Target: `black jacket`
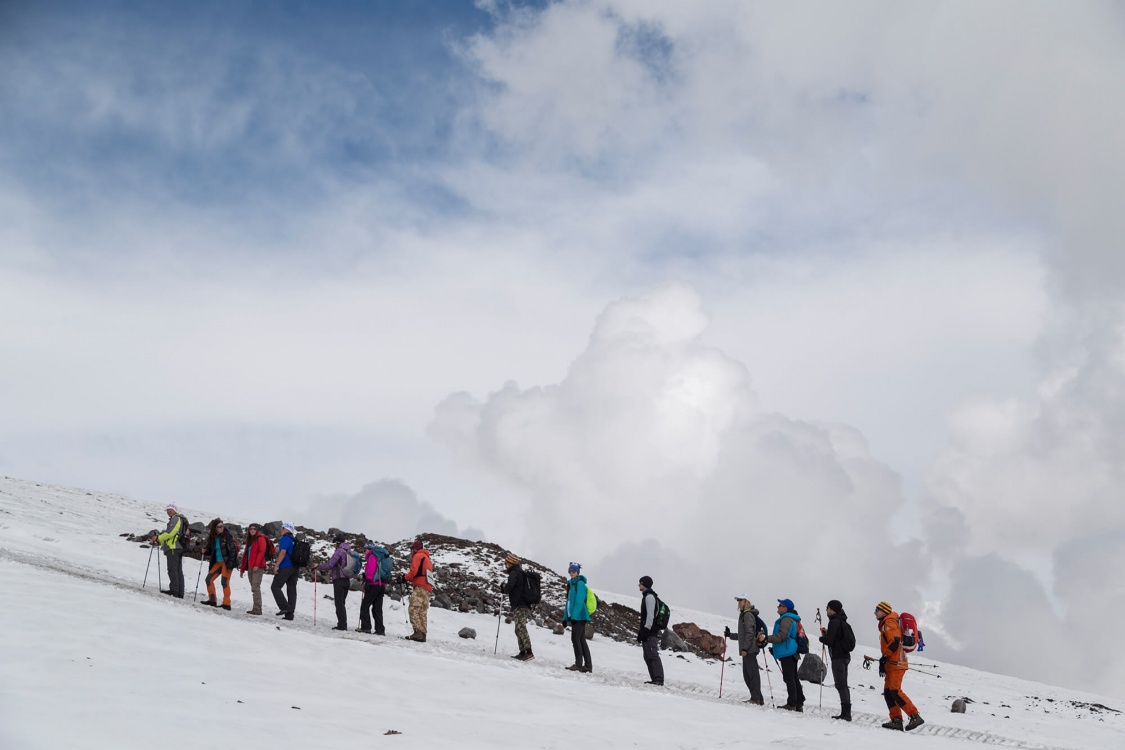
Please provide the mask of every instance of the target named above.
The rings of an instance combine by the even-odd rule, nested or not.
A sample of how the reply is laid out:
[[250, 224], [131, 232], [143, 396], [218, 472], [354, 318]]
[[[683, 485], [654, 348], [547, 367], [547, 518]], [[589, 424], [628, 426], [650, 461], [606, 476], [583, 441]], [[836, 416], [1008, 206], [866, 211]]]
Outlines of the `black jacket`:
[[[237, 568], [239, 563], [239, 546], [230, 530], [224, 528], [223, 532], [219, 537], [219, 541], [223, 562], [231, 569]], [[204, 559], [211, 560], [215, 558], [215, 537], [209, 534], [203, 549], [203, 555]]]
[[526, 601], [526, 588], [525, 573], [519, 564], [510, 567], [507, 581], [502, 587], [502, 592], [507, 593], [511, 609], [529, 606]]
[[659, 599], [656, 593], [651, 589], [646, 589], [642, 594], [641, 598], [640, 617], [640, 625], [637, 638], [638, 642], [643, 642], [653, 635], [659, 632], [655, 628], [655, 623], [656, 611]]
[[850, 652], [846, 649], [845, 640], [845, 631], [851, 627], [847, 623], [847, 616], [845, 612], [841, 611], [829, 616], [829, 622], [826, 633], [819, 638], [820, 642], [827, 646], [830, 653], [832, 659], [850, 657]]

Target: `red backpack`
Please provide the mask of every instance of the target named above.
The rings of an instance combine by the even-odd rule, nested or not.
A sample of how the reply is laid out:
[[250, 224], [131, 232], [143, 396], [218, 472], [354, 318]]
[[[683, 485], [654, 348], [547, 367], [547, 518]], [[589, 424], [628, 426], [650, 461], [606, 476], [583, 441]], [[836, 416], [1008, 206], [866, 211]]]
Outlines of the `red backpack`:
[[905, 653], [911, 653], [916, 650], [920, 652], [924, 650], [924, 641], [921, 633], [918, 627], [916, 619], [912, 614], [904, 612], [899, 615], [899, 622], [902, 635], [902, 648]]

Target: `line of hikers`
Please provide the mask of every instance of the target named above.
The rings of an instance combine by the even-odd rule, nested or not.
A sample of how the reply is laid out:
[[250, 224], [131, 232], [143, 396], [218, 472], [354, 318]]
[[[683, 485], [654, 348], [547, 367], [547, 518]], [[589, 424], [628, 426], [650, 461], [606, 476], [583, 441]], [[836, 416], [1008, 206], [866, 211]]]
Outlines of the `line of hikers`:
[[[354, 576], [363, 575], [359, 632], [385, 635], [382, 608], [386, 587], [396, 582], [412, 586], [408, 608], [412, 633], [405, 639], [425, 643], [428, 629], [428, 611], [433, 590], [432, 561], [420, 538], [412, 543], [410, 569], [393, 582], [391, 574], [393, 562], [387, 549], [368, 540], [361, 559], [341, 534], [334, 538], [334, 554], [315, 569], [331, 575], [337, 622], [334, 630], [347, 630], [346, 600]], [[793, 601], [778, 599], [776, 620], [770, 633], [749, 597], [739, 594], [737, 630], [725, 629], [724, 638], [738, 641], [744, 679], [751, 696], [747, 703], [764, 706], [758, 653], [767, 646], [781, 669], [788, 697], [781, 709], [803, 712], [805, 698], [798, 674], [799, 655], [808, 652], [808, 640]], [[297, 540], [295, 526], [285, 522], [276, 547], [256, 523], [248, 525], [240, 568], [243, 578], [249, 572], [253, 603], [248, 615], [262, 615], [261, 582], [270, 564], [275, 575], [271, 588], [281, 617], [293, 621], [296, 605], [296, 589], [300, 569], [310, 564], [309, 543]], [[925, 723], [916, 707], [901, 688], [913, 644], [906, 644], [899, 616], [887, 602], [879, 602], [874, 611], [880, 633], [879, 676], [884, 678], [884, 697], [891, 718], [882, 727], [909, 731]], [[539, 574], [524, 569], [520, 558], [509, 551], [504, 560], [507, 577], [500, 590], [507, 595], [519, 652], [511, 658], [527, 662], [535, 658], [527, 626], [534, 606], [539, 603]], [[593, 672], [588, 629], [597, 603], [577, 562], [568, 565], [567, 597], [562, 627], [570, 626], [575, 662], [566, 669], [582, 673]], [[842, 707], [835, 719], [852, 721], [847, 669], [857, 641], [840, 600], [827, 602], [828, 627], [821, 626], [819, 639], [830, 656], [832, 674]], [[239, 544], [220, 518], [211, 522], [203, 548], [203, 559], [211, 562], [206, 580], [208, 599], [201, 603], [230, 610], [230, 576], [239, 558]], [[664, 686], [664, 673], [659, 651], [662, 632], [669, 626], [670, 611], [653, 589], [653, 579], [646, 575], [638, 580], [641, 602], [637, 637], [649, 675], [646, 685]], [[163, 593], [184, 599], [182, 561], [187, 522], [174, 503], [166, 507], [169, 520], [165, 532], [154, 537], [166, 554], [169, 586]], [[215, 578], [219, 578], [224, 592], [221, 606], [216, 600]], [[910, 721], [903, 724], [904, 711]]]

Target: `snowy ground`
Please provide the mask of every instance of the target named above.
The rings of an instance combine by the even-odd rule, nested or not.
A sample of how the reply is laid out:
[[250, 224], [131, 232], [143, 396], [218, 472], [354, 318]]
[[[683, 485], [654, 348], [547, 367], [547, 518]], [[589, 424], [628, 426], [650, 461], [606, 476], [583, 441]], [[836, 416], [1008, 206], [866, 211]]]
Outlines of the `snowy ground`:
[[[499, 655], [493, 656], [496, 618], [431, 609], [430, 642], [418, 645], [397, 638], [409, 631], [401, 606], [387, 600], [388, 638], [333, 631], [332, 601], [320, 598], [313, 626], [313, 586], [301, 582], [297, 620], [287, 623], [269, 613], [260, 619], [242, 614], [249, 606], [249, 585], [236, 577], [232, 613], [174, 600], [155, 592], [156, 556], [147, 589], [140, 588], [149, 552], [117, 535], [160, 525], [161, 506], [115, 496], [6, 479], [0, 479], [0, 628], [0, 748], [146, 748], [165, 745], [171, 736], [190, 742], [215, 739], [241, 744], [251, 740], [296, 747], [342, 747], [358, 743], [401, 748], [606, 747], [715, 748], [770, 743], [788, 747], [882, 748], [901, 747], [952, 748], [978, 744], [1031, 748], [1125, 748], [1125, 718], [1077, 704], [1099, 703], [1119, 709], [1116, 701], [921, 659], [943, 676], [908, 675], [905, 687], [929, 723], [907, 736], [877, 728], [886, 714], [875, 674], [859, 668], [859, 648], [851, 669], [857, 723], [846, 725], [828, 718], [837, 706], [835, 690], [824, 688], [824, 710], [817, 710], [818, 687], [805, 684], [811, 710], [803, 716], [748, 706], [737, 663], [727, 666], [722, 700], [718, 697], [720, 664], [665, 653], [668, 688], [648, 687], [639, 648], [598, 639], [591, 642], [596, 673], [579, 676], [563, 669], [572, 661], [568, 637], [532, 630], [537, 660], [523, 665], [507, 658], [516, 649], [510, 625], [501, 629]], [[730, 621], [713, 614], [679, 612], [680, 616], [717, 630]], [[962, 695], [976, 701], [965, 716], [948, 713], [951, 700]], [[189, 591], [194, 588], [198, 562], [184, 564]], [[455, 633], [466, 624], [478, 630], [477, 640], [459, 639]], [[784, 694], [777, 671], [771, 674], [775, 698]], [[206, 520], [216, 514], [186, 511], [192, 520]], [[359, 601], [349, 600], [352, 627]]]

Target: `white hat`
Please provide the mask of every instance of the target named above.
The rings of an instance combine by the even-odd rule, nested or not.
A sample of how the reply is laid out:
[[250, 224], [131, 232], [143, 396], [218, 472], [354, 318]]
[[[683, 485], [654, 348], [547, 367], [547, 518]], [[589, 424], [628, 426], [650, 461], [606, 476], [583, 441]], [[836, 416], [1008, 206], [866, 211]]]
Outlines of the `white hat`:
[[288, 532], [294, 536], [296, 532], [294, 525], [290, 523], [284, 523], [282, 526], [283, 531]]
[[178, 513], [178, 506], [174, 503], [168, 503], [166, 507], [166, 510], [170, 510], [176, 513]]
[[744, 600], [746, 601], [750, 601], [749, 597], [745, 595], [738, 595], [734, 597], [736, 601], [740, 601]]

